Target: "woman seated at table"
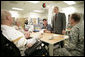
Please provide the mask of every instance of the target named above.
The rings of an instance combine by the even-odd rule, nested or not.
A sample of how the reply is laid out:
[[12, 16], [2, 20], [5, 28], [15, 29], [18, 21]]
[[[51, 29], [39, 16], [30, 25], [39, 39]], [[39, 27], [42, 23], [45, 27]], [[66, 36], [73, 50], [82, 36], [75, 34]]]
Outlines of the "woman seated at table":
[[75, 13], [71, 15], [70, 20], [70, 24], [73, 26], [71, 30], [69, 35], [69, 39], [67, 45], [64, 46], [64, 48], [56, 49], [55, 53], [54, 51], [55, 56], [84, 56], [84, 23], [80, 23], [80, 15], [79, 15], [76, 13]]
[[52, 29], [51, 26], [52, 25], [47, 24], [47, 19], [43, 19], [43, 24], [42, 29], [46, 29], [43, 31], [46, 32], [50, 33]]
[[15, 25], [13, 27], [17, 30], [18, 30], [23, 33], [24, 33], [24, 30], [21, 26], [19, 21], [15, 21]]
[[14, 26], [13, 27], [17, 30], [21, 32], [25, 35], [26, 39], [29, 39], [30, 37], [30, 33], [27, 31], [26, 31], [20, 26], [20, 22], [18, 21], [16, 21]]

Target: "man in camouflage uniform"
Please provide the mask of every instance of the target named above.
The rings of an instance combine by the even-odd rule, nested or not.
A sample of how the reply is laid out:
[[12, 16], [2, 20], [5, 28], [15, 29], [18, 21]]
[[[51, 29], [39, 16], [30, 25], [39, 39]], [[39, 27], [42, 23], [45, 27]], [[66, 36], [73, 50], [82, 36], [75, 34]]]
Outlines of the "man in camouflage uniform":
[[57, 50], [54, 52], [55, 57], [56, 56], [84, 56], [84, 22], [80, 23], [79, 20], [80, 22], [80, 16], [77, 14], [75, 13], [71, 15], [71, 20], [70, 21], [72, 26], [73, 26], [70, 32], [69, 37], [70, 37], [68, 41], [67, 45], [64, 46], [64, 48], [55, 49]]

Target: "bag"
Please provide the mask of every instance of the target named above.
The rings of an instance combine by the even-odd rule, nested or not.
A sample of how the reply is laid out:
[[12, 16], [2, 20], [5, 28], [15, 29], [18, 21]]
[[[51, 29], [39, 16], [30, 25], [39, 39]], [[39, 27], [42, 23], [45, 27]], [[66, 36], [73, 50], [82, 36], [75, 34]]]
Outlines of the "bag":
[[43, 46], [41, 49], [37, 49], [31, 54], [29, 55], [32, 56], [49, 56], [48, 52]]
[[[46, 47], [41, 46], [42, 42], [40, 41], [36, 42], [31, 48], [27, 49], [26, 48], [25, 55], [28, 56], [48, 56], [48, 53], [46, 49], [44, 48]], [[42, 48], [39, 48], [40, 47]]]

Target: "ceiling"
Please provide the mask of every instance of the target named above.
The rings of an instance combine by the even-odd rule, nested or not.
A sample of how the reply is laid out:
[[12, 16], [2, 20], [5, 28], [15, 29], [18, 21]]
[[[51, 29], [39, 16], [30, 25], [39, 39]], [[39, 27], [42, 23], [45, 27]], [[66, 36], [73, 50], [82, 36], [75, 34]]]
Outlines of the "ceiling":
[[[41, 13], [47, 13], [47, 9], [48, 9], [49, 5], [56, 5], [59, 6], [60, 8], [68, 7], [69, 5], [65, 3], [63, 1], [40, 1], [39, 3], [35, 4], [26, 1], [1, 1], [1, 9], [6, 9], [6, 10], [13, 10], [12, 7], [17, 7], [17, 8], [25, 9], [21, 11], [18, 11], [19, 13], [21, 13], [21, 14], [26, 14], [26, 13], [32, 12], [33, 10], [44, 10], [44, 12]], [[76, 4], [75, 5], [73, 5], [74, 7], [81, 7], [81, 6], [84, 6], [84, 1], [76, 1]], [[43, 9], [42, 6], [43, 3], [46, 3], [47, 9]], [[72, 5], [71, 5], [72, 6]], [[15, 10], [14, 11], [15, 11]]]

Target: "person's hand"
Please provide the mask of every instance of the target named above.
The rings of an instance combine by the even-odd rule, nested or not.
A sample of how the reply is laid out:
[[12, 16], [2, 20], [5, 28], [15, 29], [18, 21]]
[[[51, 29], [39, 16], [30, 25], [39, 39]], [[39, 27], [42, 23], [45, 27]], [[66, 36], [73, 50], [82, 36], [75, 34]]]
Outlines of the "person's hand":
[[30, 33], [29, 32], [25, 32], [25, 38], [29, 38], [30, 37]]
[[29, 48], [33, 46], [32, 44], [27, 44], [28, 49]]
[[47, 31], [47, 33], [51, 33], [51, 31]]
[[67, 30], [71, 30], [71, 28], [67, 28]]
[[67, 32], [64, 30], [62, 30], [62, 34], [65, 34]]
[[45, 30], [43, 31], [46, 33], [51, 33], [51, 31]]

